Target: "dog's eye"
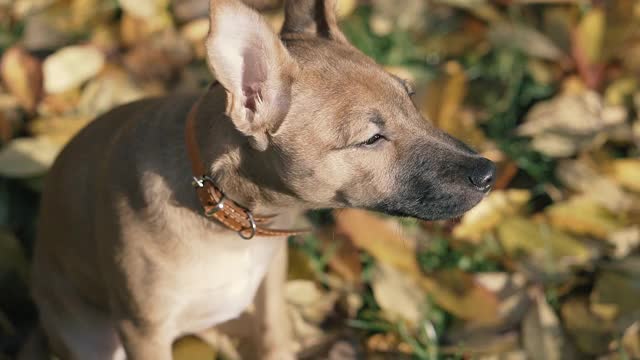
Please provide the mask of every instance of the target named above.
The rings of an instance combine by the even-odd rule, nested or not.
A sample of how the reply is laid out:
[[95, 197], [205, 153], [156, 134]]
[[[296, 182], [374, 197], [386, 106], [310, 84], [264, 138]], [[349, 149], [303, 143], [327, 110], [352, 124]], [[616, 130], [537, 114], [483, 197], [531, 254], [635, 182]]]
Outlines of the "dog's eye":
[[372, 137], [365, 141], [361, 143], [361, 145], [368, 146], [370, 146], [376, 143], [385, 137], [379, 134], [376, 134], [372, 136]]

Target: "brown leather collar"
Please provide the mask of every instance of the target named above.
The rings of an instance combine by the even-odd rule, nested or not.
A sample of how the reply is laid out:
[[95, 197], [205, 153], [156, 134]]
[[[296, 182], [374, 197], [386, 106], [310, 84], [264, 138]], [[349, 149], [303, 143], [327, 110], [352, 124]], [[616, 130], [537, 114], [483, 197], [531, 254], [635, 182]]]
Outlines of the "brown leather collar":
[[248, 209], [227, 198], [221, 190], [217, 188], [212, 178], [208, 176], [201, 158], [196, 136], [195, 123], [199, 108], [205, 96], [203, 94], [192, 107], [187, 117], [185, 127], [185, 139], [187, 152], [191, 163], [193, 178], [193, 184], [206, 217], [214, 219], [230, 230], [237, 232], [243, 239], [248, 240], [256, 236], [289, 236], [308, 232], [308, 230], [279, 230], [261, 227], [274, 216], [256, 216]]

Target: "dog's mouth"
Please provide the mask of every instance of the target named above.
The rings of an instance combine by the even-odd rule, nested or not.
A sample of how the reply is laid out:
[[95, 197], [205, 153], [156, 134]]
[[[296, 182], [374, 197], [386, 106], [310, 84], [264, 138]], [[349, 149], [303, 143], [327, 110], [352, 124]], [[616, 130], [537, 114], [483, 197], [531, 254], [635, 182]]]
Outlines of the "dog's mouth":
[[427, 193], [419, 197], [403, 196], [398, 196], [381, 201], [372, 206], [368, 207], [369, 210], [380, 212], [393, 216], [410, 217], [426, 221], [446, 220], [459, 218], [482, 201], [489, 192], [484, 192], [476, 191], [463, 194], [451, 193]]

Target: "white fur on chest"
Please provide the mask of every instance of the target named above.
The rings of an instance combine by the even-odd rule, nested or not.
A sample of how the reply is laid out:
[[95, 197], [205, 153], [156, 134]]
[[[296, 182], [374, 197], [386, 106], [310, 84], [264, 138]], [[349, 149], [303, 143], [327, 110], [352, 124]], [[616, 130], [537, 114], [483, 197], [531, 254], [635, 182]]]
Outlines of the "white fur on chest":
[[234, 234], [232, 236], [221, 238], [212, 238], [208, 241], [193, 240], [199, 244], [191, 248], [190, 261], [183, 262], [183, 267], [176, 276], [177, 296], [176, 300], [177, 322], [180, 332], [191, 332], [205, 329], [238, 316], [250, 305], [275, 253], [283, 243], [282, 239], [266, 238], [255, 238], [247, 242]]

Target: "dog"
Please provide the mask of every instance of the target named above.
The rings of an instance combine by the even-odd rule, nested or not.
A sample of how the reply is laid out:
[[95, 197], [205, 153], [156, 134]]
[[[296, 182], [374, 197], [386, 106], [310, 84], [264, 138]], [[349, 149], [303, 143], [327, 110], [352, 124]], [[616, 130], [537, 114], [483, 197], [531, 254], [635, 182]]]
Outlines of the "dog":
[[286, 273], [286, 241], [297, 216], [308, 209], [353, 207], [428, 220], [454, 218], [476, 205], [488, 192], [495, 176], [495, 165], [424, 119], [414, 105], [410, 87], [353, 47], [337, 26], [334, 0], [290, 0], [285, 7], [285, 21], [280, 35], [274, 33], [261, 16], [238, 0], [211, 0], [210, 30], [206, 40], [207, 61], [218, 83], [199, 96], [179, 95], [139, 101], [116, 108], [88, 125], [64, 149], [48, 174], [43, 194], [33, 266], [32, 293], [40, 314], [40, 326], [34, 338], [46, 339], [48, 350], [62, 359], [98, 359], [169, 360], [173, 341], [184, 334], [197, 334], [238, 316], [254, 301], [256, 323], [252, 325], [260, 341], [260, 359], [293, 359], [282, 290]]

